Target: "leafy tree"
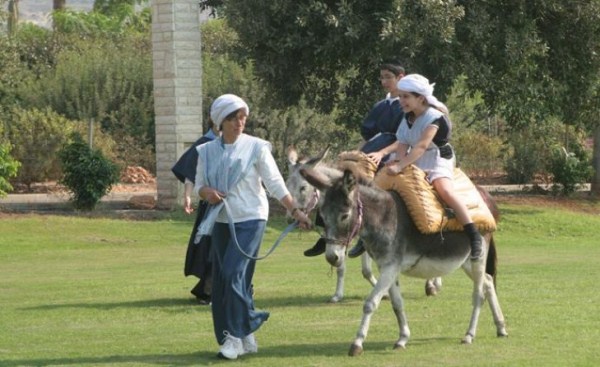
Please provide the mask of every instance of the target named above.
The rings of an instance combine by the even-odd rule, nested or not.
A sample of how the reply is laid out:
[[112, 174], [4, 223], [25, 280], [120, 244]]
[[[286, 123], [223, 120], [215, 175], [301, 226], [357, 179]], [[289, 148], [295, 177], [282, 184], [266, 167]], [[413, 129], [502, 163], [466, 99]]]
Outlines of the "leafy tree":
[[[496, 113], [501, 114], [512, 128], [519, 129], [527, 125], [537, 124], [552, 117], [558, 117], [563, 123], [586, 127], [598, 136], [600, 132], [596, 111], [600, 108], [600, 36], [600, 0], [568, 2], [557, 0], [539, 0], [533, 1], [513, 0], [509, 1], [457, 1], [465, 10], [465, 18], [455, 26], [457, 30], [456, 52], [458, 60], [462, 60], [469, 85], [473, 89], [482, 91], [486, 104]], [[600, 148], [596, 148], [594, 169], [598, 178], [597, 184], [592, 189], [600, 193]], [[543, 132], [539, 139], [545, 139]]]
[[309, 105], [325, 112], [331, 111], [337, 106], [340, 111], [339, 120], [349, 125], [355, 125], [371, 107], [375, 96], [380, 94], [378, 68], [383, 59], [400, 58], [409, 70], [422, 72], [438, 82], [439, 90], [448, 89], [455, 74], [454, 63], [448, 50], [454, 33], [454, 23], [462, 14], [462, 10], [448, 1], [392, 1], [388, 0], [315, 1], [292, 2], [286, 1], [254, 0], [241, 2], [224, 0], [223, 12], [228, 21], [239, 35], [244, 54], [255, 61], [256, 75], [265, 82], [272, 94], [270, 98], [284, 105], [292, 105], [305, 97]]
[[264, 92], [264, 84], [255, 77], [255, 65], [251, 62], [239, 62], [234, 59], [235, 55], [234, 51], [239, 41], [237, 33], [230, 28], [223, 19], [209, 20], [202, 25], [203, 69], [203, 102], [204, 116], [208, 116], [211, 103], [215, 98], [224, 93], [235, 93], [249, 101], [251, 112], [246, 127], [247, 131], [272, 142], [274, 155], [281, 167], [286, 167], [285, 149], [292, 143], [300, 151], [310, 155], [319, 152], [329, 144], [335, 152], [357, 144], [359, 139], [357, 130], [351, 130], [335, 124], [335, 116], [331, 114], [324, 114], [311, 108], [302, 102], [295, 106], [283, 109], [274, 108], [272, 102]]
[[[600, 0], [589, 0], [565, 2], [561, 0], [535, 0], [479, 1], [457, 0], [430, 1], [426, 0], [321, 1], [291, 2], [280, 0], [263, 0], [237, 1], [210, 1], [219, 8], [239, 35], [244, 53], [255, 62], [257, 76], [266, 82], [272, 94], [271, 98], [288, 105], [296, 103], [304, 93], [310, 105], [325, 111], [340, 107], [339, 120], [351, 124], [368, 108], [365, 104], [375, 96], [377, 65], [382, 57], [399, 56], [409, 71], [422, 73], [436, 83], [436, 94], [443, 99], [458, 75], [466, 75], [469, 89], [480, 92], [492, 115], [501, 115], [512, 130], [556, 116], [565, 122], [598, 129], [594, 111], [599, 110], [600, 41]], [[596, 171], [600, 170], [600, 157], [596, 157]]]

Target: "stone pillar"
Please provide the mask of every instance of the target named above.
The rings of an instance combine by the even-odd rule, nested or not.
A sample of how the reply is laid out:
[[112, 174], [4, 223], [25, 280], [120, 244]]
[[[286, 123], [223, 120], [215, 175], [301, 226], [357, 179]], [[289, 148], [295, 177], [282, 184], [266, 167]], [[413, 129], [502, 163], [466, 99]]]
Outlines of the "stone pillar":
[[173, 209], [179, 202], [184, 187], [175, 178], [170, 169], [186, 148], [202, 135], [201, 46], [199, 19], [199, 6], [197, 0], [152, 0], [152, 31], [156, 150], [157, 194], [157, 207], [161, 209]]

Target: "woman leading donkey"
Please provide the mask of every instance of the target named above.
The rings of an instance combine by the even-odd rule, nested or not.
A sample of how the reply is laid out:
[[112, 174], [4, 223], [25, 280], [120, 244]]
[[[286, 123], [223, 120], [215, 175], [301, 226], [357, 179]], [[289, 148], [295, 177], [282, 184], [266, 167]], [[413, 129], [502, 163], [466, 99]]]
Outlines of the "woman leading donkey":
[[253, 333], [269, 318], [269, 313], [255, 310], [251, 287], [256, 261], [248, 258], [242, 254], [242, 250], [254, 257], [258, 253], [268, 218], [269, 206], [265, 188], [284, 206], [303, 228], [310, 228], [310, 221], [302, 211], [293, 207], [293, 201], [271, 153], [271, 143], [244, 133], [249, 108], [245, 101], [236, 95], [226, 94], [216, 99], [211, 106], [211, 118], [222, 133], [220, 137], [198, 147], [198, 157], [194, 190], [209, 206], [198, 231], [199, 235], [210, 235], [213, 249], [213, 284], [211, 298], [214, 332], [220, 347], [218, 356], [227, 359], [235, 359], [244, 354], [257, 352], [257, 344]]

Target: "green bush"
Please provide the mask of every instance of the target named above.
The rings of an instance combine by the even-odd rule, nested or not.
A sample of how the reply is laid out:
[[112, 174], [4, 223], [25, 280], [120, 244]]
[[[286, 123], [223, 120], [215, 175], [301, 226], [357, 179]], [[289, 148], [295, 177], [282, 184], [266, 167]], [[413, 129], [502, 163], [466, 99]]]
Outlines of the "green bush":
[[93, 210], [102, 197], [109, 192], [113, 184], [117, 183], [119, 179], [119, 169], [117, 165], [106, 159], [99, 150], [90, 149], [79, 133], [73, 133], [71, 136], [72, 141], [68, 144], [58, 153], [63, 166], [64, 175], [61, 181], [73, 194], [72, 200], [75, 208], [83, 210]]
[[471, 177], [491, 177], [504, 169], [502, 142], [501, 137], [492, 137], [482, 133], [469, 130], [464, 132], [451, 141], [456, 151], [457, 159], [457, 165]]
[[505, 163], [505, 169], [509, 182], [515, 184], [524, 184], [532, 182], [536, 174], [544, 170], [544, 161], [542, 157], [545, 155], [544, 143], [539, 137], [527, 130], [519, 132], [515, 132], [509, 136], [510, 145], [508, 151]]
[[552, 174], [553, 178], [552, 192], [556, 195], [561, 194], [567, 196], [575, 192], [579, 187], [590, 179], [592, 174], [592, 169], [590, 161], [588, 157], [578, 157], [578, 155], [572, 152], [568, 152], [564, 147], [556, 147], [553, 151], [551, 158], [548, 163], [548, 171]]
[[[151, 50], [149, 44], [131, 39], [120, 39], [119, 43], [108, 39], [91, 42], [80, 41], [57, 55], [55, 67], [39, 78], [21, 86], [19, 95], [27, 106], [42, 108], [47, 106], [57, 113], [69, 119], [86, 121], [91, 118], [98, 122], [104, 132], [110, 134], [117, 144], [115, 150], [118, 161], [125, 162], [129, 165], [140, 165], [151, 170], [154, 165], [154, 159], [150, 159], [151, 166], [147, 166], [149, 160], [133, 161], [133, 157], [144, 157], [139, 151], [152, 155], [154, 143], [155, 136]], [[127, 144], [121, 144], [128, 136]]]
[[0, 122], [4, 125], [5, 135], [14, 148], [11, 153], [15, 159], [21, 162], [22, 166], [15, 180], [30, 186], [32, 183], [58, 179], [61, 173], [57, 153], [63, 145], [67, 142], [69, 133], [73, 130], [74, 122], [60, 116], [49, 109], [41, 110], [36, 109], [26, 110], [19, 108], [13, 108], [10, 114], [4, 115], [4, 121]]
[[0, 197], [4, 197], [9, 192], [13, 190], [13, 188], [9, 181], [10, 178], [16, 176], [19, 168], [21, 164], [13, 158], [10, 154], [10, 145], [0, 143]]
[[[522, 129], [514, 129], [508, 137], [508, 150], [505, 167], [510, 182], [520, 184], [535, 182], [534, 178], [541, 179], [546, 183], [558, 180], [557, 184], [567, 183], [567, 191], [571, 190], [568, 175], [577, 171], [586, 171], [583, 166], [591, 166], [589, 157], [591, 153], [586, 151], [584, 146], [585, 132], [565, 124], [557, 118], [552, 118], [545, 121], [540, 121], [533, 123]], [[565, 160], [565, 153], [560, 153], [563, 146], [569, 154], [573, 153], [571, 158]], [[583, 179], [586, 174], [583, 172], [576, 175], [575, 180]], [[575, 159], [581, 163], [575, 164]]]

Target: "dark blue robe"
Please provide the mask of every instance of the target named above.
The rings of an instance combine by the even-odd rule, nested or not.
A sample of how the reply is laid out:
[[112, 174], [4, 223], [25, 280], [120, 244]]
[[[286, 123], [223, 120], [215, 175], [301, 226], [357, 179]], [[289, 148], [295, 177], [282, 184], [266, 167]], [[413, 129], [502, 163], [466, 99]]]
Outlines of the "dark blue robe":
[[[204, 201], [200, 200], [194, 225], [188, 243], [184, 268], [184, 276], [194, 275], [202, 281], [210, 277], [211, 273], [210, 248], [210, 237], [206, 236], [202, 237], [200, 243], [196, 244], [194, 242], [199, 225], [203, 218], [208, 204]], [[186, 177], [190, 182], [195, 182], [196, 168], [197, 167], [198, 153], [196, 147], [214, 139], [215, 135], [211, 130], [209, 132], [196, 141], [179, 159], [171, 169], [176, 178], [184, 184]], [[204, 288], [201, 284], [200, 288]]]
[[[361, 126], [361, 134], [366, 143], [362, 146], [361, 151], [368, 154], [369, 153], [376, 152], [390, 145], [396, 141], [396, 133], [404, 114], [398, 99], [394, 100], [390, 103], [387, 98], [376, 103], [363, 122]], [[382, 158], [381, 165], [387, 160], [389, 156]]]

